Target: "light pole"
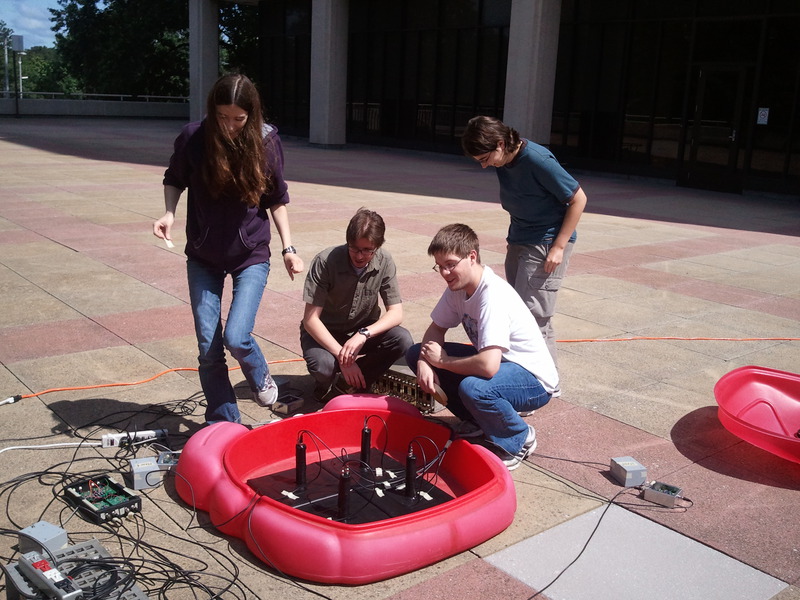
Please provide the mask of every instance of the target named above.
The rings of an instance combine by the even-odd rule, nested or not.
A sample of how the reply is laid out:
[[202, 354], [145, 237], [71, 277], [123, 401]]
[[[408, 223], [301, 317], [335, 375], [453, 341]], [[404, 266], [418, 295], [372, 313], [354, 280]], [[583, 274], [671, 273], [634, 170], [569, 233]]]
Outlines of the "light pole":
[[[8, 66], [9, 66], [8, 56], [9, 44], [11, 49], [15, 54], [24, 50], [24, 39], [22, 35], [6, 35], [4, 42], [5, 66], [5, 97], [10, 97], [9, 78]], [[12, 58], [12, 63], [15, 70], [14, 84], [17, 88], [18, 80], [16, 71], [17, 63]], [[19, 95], [15, 94], [15, 98]]]
[[[21, 72], [21, 55], [25, 55], [24, 49], [23, 36], [19, 35], [10, 35], [11, 44], [11, 48], [18, 60], [13, 61], [15, 72], [14, 82], [17, 89], [15, 94], [16, 116], [20, 117], [20, 101], [22, 94], [22, 80], [23, 78]], [[6, 53], [7, 51], [8, 38], [6, 38]], [[7, 82], [5, 87], [8, 88]]]
[[9, 39], [7, 35], [3, 40], [4, 50], [4, 97], [9, 98], [9, 83], [8, 60], [8, 51]]

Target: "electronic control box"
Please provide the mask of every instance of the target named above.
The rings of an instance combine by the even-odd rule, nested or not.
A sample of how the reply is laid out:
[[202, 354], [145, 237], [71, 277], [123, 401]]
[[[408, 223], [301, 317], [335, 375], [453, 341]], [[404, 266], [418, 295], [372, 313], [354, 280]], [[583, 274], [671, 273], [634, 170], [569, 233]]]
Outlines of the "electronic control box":
[[107, 476], [100, 476], [92, 478], [85, 479], [65, 487], [64, 498], [68, 504], [78, 509], [83, 516], [95, 523], [100, 524], [119, 517], [123, 517], [133, 512], [141, 512], [141, 498], [131, 490], [119, 484]]
[[644, 489], [643, 497], [647, 500], [669, 508], [675, 507], [679, 499], [683, 498], [683, 492], [681, 488], [657, 481]]

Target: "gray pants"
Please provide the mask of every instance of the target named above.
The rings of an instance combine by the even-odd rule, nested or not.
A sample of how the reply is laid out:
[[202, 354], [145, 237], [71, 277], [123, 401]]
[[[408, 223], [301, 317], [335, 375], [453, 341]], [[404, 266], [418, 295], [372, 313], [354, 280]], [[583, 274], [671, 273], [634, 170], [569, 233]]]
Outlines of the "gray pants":
[[571, 255], [575, 245], [570, 241], [564, 250], [562, 262], [553, 273], [547, 274], [544, 269], [544, 263], [551, 246], [547, 244], [535, 245], [508, 245], [505, 261], [505, 272], [507, 281], [513, 286], [535, 318], [553, 359], [557, 366], [556, 341], [551, 319], [555, 313], [556, 297], [566, 273]]

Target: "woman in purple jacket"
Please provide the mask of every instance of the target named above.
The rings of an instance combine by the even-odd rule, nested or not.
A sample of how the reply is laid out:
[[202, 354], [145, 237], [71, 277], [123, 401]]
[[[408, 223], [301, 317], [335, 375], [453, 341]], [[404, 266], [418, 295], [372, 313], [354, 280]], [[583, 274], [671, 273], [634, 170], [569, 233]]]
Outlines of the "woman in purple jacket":
[[[171, 246], [171, 231], [179, 198], [184, 190], [188, 189], [185, 253], [187, 257], [188, 284], [199, 350], [199, 376], [207, 404], [205, 416], [207, 424], [222, 421], [240, 422], [241, 418], [225, 359], [225, 347], [240, 365], [256, 402], [262, 406], [272, 405], [277, 397], [277, 387], [270, 374], [265, 358], [252, 334], [258, 309], [270, 270], [270, 213], [281, 239], [283, 263], [291, 279], [303, 270], [303, 262], [292, 245], [287, 206], [289, 198], [283, 175], [283, 152], [277, 129], [264, 123], [259, 94], [252, 81], [242, 75], [225, 75], [215, 83], [208, 96], [206, 117], [201, 121], [186, 125], [175, 141], [173, 154], [163, 179], [166, 213], [154, 223], [153, 233]], [[222, 323], [222, 293], [227, 274], [232, 277], [233, 295], [224, 329]]]

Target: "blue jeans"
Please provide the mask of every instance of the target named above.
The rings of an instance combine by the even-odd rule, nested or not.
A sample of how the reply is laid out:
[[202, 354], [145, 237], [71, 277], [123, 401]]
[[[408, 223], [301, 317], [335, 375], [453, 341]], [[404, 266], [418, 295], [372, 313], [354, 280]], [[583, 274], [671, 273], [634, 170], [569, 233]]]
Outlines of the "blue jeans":
[[[535, 410], [546, 404], [551, 396], [532, 373], [515, 363], [508, 361], [502, 361], [498, 372], [491, 378], [460, 375], [444, 369], [433, 368], [439, 379], [439, 383], [448, 399], [447, 407], [454, 415], [463, 420], [473, 420], [481, 427], [487, 440], [510, 454], [515, 454], [522, 449], [528, 433], [528, 425], [517, 413]], [[471, 345], [447, 342], [442, 346], [449, 356], [462, 357], [477, 354], [477, 350]], [[416, 374], [421, 345], [417, 343], [405, 353], [408, 365]]]
[[269, 371], [266, 361], [257, 342], [252, 335], [256, 316], [267, 281], [270, 268], [269, 262], [260, 263], [231, 274], [233, 285], [232, 299], [224, 329], [222, 322], [222, 297], [224, 284], [227, 273], [190, 259], [187, 263], [188, 284], [198, 346], [199, 376], [207, 404], [205, 416], [207, 424], [222, 421], [241, 422], [241, 417], [229, 375], [225, 354], [226, 348], [239, 364], [251, 390], [255, 392], [264, 388]]

